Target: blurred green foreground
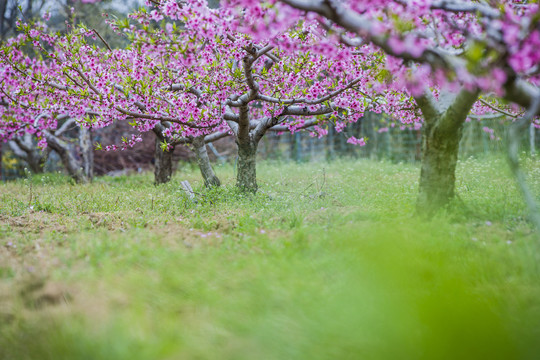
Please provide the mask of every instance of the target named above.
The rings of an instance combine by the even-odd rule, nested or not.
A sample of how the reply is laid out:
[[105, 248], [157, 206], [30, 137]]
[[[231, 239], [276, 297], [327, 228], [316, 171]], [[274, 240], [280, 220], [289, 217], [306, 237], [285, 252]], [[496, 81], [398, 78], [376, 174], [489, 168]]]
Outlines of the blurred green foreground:
[[[261, 163], [258, 173], [261, 191], [250, 198], [235, 192], [233, 167], [226, 166], [216, 169], [226, 186], [212, 190], [204, 189], [195, 168], [181, 169], [170, 184], [154, 187], [150, 175], [98, 179], [91, 185], [74, 185], [62, 176], [52, 174], [0, 185], [0, 359], [375, 359], [540, 359], [540, 250], [538, 238], [526, 220], [525, 206], [502, 159], [465, 160], [459, 163], [457, 186], [458, 198], [450, 209], [429, 222], [413, 217], [419, 169], [414, 165], [373, 162], [365, 160], [314, 164]], [[540, 194], [540, 161], [528, 159], [525, 164], [534, 193]], [[187, 178], [197, 191], [197, 203], [189, 202], [178, 183]]]

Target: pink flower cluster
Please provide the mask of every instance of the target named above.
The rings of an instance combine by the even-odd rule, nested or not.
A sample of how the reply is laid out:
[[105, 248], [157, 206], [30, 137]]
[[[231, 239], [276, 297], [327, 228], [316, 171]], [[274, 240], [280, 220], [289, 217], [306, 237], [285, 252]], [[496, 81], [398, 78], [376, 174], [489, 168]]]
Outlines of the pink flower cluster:
[[[164, 0], [149, 11], [138, 11], [129, 15], [130, 23], [109, 21], [114, 31], [125, 34], [132, 40], [128, 49], [110, 49], [105, 45], [97, 47], [89, 45], [88, 37], [97, 38], [95, 33], [81, 26], [66, 34], [51, 34], [44, 24], [22, 25], [22, 34], [7, 41], [0, 51], [0, 138], [8, 139], [26, 132], [34, 133], [55, 128], [57, 115], [66, 115], [77, 119], [81, 124], [95, 128], [105, 127], [117, 121], [127, 121], [140, 132], [150, 131], [158, 124], [167, 124], [162, 134], [169, 139], [190, 139], [218, 132], [234, 133], [246, 108], [253, 127], [270, 122], [292, 132], [314, 125], [312, 135], [320, 138], [328, 133], [328, 124], [334, 124], [338, 133], [349, 123], [358, 121], [368, 111], [387, 114], [380, 132], [391, 126], [421, 128], [424, 116], [413, 99], [429, 91], [436, 99], [441, 91], [455, 91], [460, 88], [480, 89], [489, 95], [489, 104], [477, 103], [473, 109], [476, 114], [494, 113], [498, 109], [515, 113], [518, 109], [491, 100], [504, 94], [503, 87], [508, 79], [518, 77], [535, 84], [540, 83], [540, 51], [540, 25], [534, 22], [540, 12], [537, 4], [504, 0], [497, 8], [484, 3], [466, 2], [455, 5], [471, 4], [474, 10], [447, 8], [451, 2], [428, 0], [345, 0], [335, 3], [353, 15], [351, 22], [331, 22], [318, 12], [316, 2], [306, 9], [291, 6], [282, 1], [229, 0], [222, 2], [220, 9], [209, 9], [205, 0]], [[108, 145], [105, 150], [130, 147], [141, 140], [135, 136], [117, 145]], [[22, 51], [27, 43], [43, 53], [43, 59], [29, 56]], [[365, 146], [365, 139], [350, 137], [348, 143]]]
[[365, 146], [366, 144], [366, 143], [363, 137], [359, 139], [358, 139], [353, 136], [347, 140], [347, 143], [360, 146]]

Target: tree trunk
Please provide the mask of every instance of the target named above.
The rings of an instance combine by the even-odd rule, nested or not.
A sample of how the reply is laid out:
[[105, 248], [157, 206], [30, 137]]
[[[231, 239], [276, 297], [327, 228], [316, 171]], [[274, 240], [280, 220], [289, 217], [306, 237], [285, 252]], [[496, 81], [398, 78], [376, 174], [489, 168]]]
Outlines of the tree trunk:
[[155, 164], [155, 172], [154, 170], [155, 178], [155, 184], [162, 184], [167, 183], [171, 180], [172, 174], [172, 158], [174, 150], [174, 146], [166, 151], [161, 148], [161, 143], [162, 141], [159, 136], [156, 136], [155, 145], [155, 151], [154, 156]]
[[45, 171], [44, 170], [45, 163], [47, 159], [47, 150], [43, 151], [43, 153], [39, 153], [38, 151], [34, 149], [34, 150], [28, 153], [27, 156], [26, 160], [28, 165], [30, 169], [33, 174], [41, 174]]
[[[0, 1], [0, 38], [3, 39], [6, 32], [7, 32], [4, 25], [6, 19], [7, 1], [8, 0], [4, 0]], [[14, 16], [12, 13], [11, 16]]]
[[33, 136], [27, 132], [22, 138], [16, 138], [8, 143], [11, 149], [15, 154], [17, 156], [23, 159], [27, 163], [28, 167], [33, 174], [39, 174], [44, 172], [44, 166], [46, 161], [48, 157], [48, 150], [43, 151], [37, 148], [33, 140]]
[[78, 162], [72, 154], [67, 144], [66, 143], [50, 133], [44, 132], [47, 140], [48, 145], [52, 150], [56, 151], [59, 155], [64, 167], [68, 173], [76, 182], [81, 183], [86, 183], [89, 179], [85, 175], [81, 166], [80, 162]]
[[256, 163], [257, 143], [250, 138], [249, 141], [243, 142], [238, 142], [237, 182], [236, 186], [243, 191], [246, 192], [256, 193], [258, 187], [256, 179]]
[[220, 180], [215, 174], [211, 165], [208, 155], [205, 142], [203, 137], [193, 139], [193, 144], [194, 150], [199, 167], [206, 187], [220, 186], [221, 184]]
[[444, 130], [439, 127], [439, 122], [432, 124], [425, 122], [425, 127], [423, 135], [422, 160], [419, 189], [419, 193], [417, 201], [417, 212], [421, 214], [431, 215], [439, 209], [447, 206], [454, 196], [455, 192], [455, 173], [459, 149], [459, 144], [462, 133], [462, 127], [453, 128]]
[[83, 126], [80, 126], [79, 132], [79, 137], [81, 153], [82, 163], [82, 170], [84, 175], [88, 181], [92, 181], [94, 172], [94, 157], [92, 145], [92, 135], [91, 130]]
[[471, 91], [464, 88], [457, 93], [442, 93], [436, 102], [430, 92], [414, 98], [421, 109], [424, 117], [422, 141], [422, 162], [417, 205], [417, 214], [431, 216], [438, 210], [448, 205], [455, 195], [455, 171], [458, 157], [459, 145], [462, 135], [462, 128], [467, 116], [478, 97], [479, 93], [478, 89]]

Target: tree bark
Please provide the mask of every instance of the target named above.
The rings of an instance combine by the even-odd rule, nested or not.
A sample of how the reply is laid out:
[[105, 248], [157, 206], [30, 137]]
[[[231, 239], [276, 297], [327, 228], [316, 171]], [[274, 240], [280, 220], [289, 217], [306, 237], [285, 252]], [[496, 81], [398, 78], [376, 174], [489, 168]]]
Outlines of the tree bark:
[[[463, 89], [454, 97], [450, 101], [449, 105], [444, 104], [442, 95], [437, 105], [432, 97], [421, 96], [415, 99], [422, 110], [424, 116], [422, 154], [422, 161], [417, 204], [417, 214], [430, 216], [440, 209], [446, 207], [455, 196], [455, 173], [463, 125], [471, 108], [478, 97], [478, 91], [471, 92]], [[447, 97], [444, 101], [448, 101]]]
[[455, 192], [455, 173], [459, 149], [459, 142], [461, 138], [461, 126], [453, 131], [444, 131], [436, 125], [426, 126], [423, 135], [423, 146], [422, 151], [423, 155], [421, 169], [418, 200], [417, 201], [417, 212], [430, 215], [437, 210], [446, 206], [454, 198]]
[[200, 137], [198, 138], [194, 138], [192, 142], [198, 165], [205, 183], [206, 187], [220, 186], [221, 184], [220, 180], [215, 174], [211, 165], [208, 155], [205, 142], [204, 137]]
[[0, 38], [3, 39], [6, 32], [6, 30], [4, 24], [5, 20], [6, 20], [7, 0], [4, 0], [0, 1]]
[[256, 177], [256, 161], [257, 147], [258, 143], [251, 139], [249, 141], [243, 142], [237, 142], [238, 146], [237, 178], [237, 182], [236, 186], [243, 191], [246, 192], [256, 193], [258, 188]]
[[91, 131], [92, 130], [80, 125], [79, 132], [80, 130], [79, 137], [80, 144], [82, 163], [82, 170], [84, 175], [88, 181], [92, 181], [94, 173], [94, 157], [92, 143], [92, 135]]
[[30, 170], [34, 174], [41, 174], [44, 170], [44, 166], [48, 156], [48, 150], [42, 151], [36, 148], [36, 146], [32, 139], [32, 135], [27, 133], [23, 138], [17, 138], [13, 140], [8, 142], [11, 149], [16, 155], [24, 160], [27, 164]]
[[47, 159], [47, 150], [43, 151], [43, 153], [39, 154], [37, 150], [36, 150], [29, 152], [27, 157], [26, 160], [29, 167], [32, 173], [37, 174], [41, 174], [45, 171], [44, 170], [45, 163]]
[[155, 164], [155, 172], [154, 170], [155, 178], [155, 184], [162, 184], [167, 183], [171, 180], [172, 174], [172, 158], [174, 150], [174, 146], [166, 151], [161, 148], [161, 143], [162, 141], [159, 136], [156, 136], [155, 145], [155, 151], [154, 156]]
[[68, 173], [76, 182], [81, 183], [85, 183], [89, 181], [89, 180], [85, 175], [80, 162], [78, 162], [72, 154], [68, 146], [65, 142], [53, 135], [45, 131], [44, 133], [49, 147], [58, 153], [63, 164], [65, 169]]
[[46, 149], [43, 153], [43, 155], [41, 156], [37, 155], [36, 152], [32, 152], [30, 157], [28, 158], [27, 162], [33, 174], [42, 174], [44, 171], [45, 163], [47, 159], [48, 155], [48, 151]]

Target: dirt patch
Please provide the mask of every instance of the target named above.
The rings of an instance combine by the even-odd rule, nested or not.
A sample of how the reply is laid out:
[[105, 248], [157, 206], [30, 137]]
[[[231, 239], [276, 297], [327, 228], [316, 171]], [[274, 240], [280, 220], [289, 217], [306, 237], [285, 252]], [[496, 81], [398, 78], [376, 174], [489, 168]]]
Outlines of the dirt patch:
[[38, 212], [30, 211], [25, 215], [13, 217], [2, 215], [0, 215], [0, 225], [6, 225], [18, 232], [32, 232], [37, 233], [53, 229], [57, 232], [62, 233], [66, 233], [71, 229], [75, 228], [76, 222], [68, 217], [56, 214], [52, 214], [45, 212]]
[[165, 247], [174, 250], [181, 248], [188, 249], [199, 248], [207, 246], [219, 246], [223, 241], [224, 233], [215, 230], [209, 231], [194, 228], [186, 225], [181, 220], [177, 223], [159, 224], [149, 225], [147, 228], [157, 240], [156, 245], [161, 247]]
[[61, 283], [50, 281], [44, 278], [34, 277], [30, 277], [18, 283], [18, 294], [27, 308], [32, 309], [39, 309], [48, 306], [58, 305], [62, 303], [67, 304], [72, 300], [72, 292], [67, 285]]
[[141, 214], [137, 212], [105, 212], [83, 213], [76, 215], [53, 214], [42, 211], [37, 211], [29, 210], [25, 215], [19, 216], [12, 216], [0, 215], [0, 225], [11, 227], [11, 231], [25, 233], [43, 233], [52, 231], [65, 234], [79, 231], [83, 229], [104, 228], [111, 231], [128, 229], [130, 220], [137, 219]]
[[83, 215], [90, 223], [92, 228], [105, 228], [111, 231], [122, 229], [123, 231], [127, 226], [124, 220], [131, 215], [132, 218], [133, 214], [127, 214], [124, 212], [120, 213], [100, 212], [96, 212]]
[[77, 292], [76, 287], [71, 287], [66, 284], [51, 280], [46, 277], [28, 274], [16, 279], [0, 279], [0, 324], [7, 325], [19, 319], [32, 317], [43, 312], [48, 312], [60, 307], [64, 311], [70, 307], [72, 300]]
[[59, 256], [57, 249], [61, 242], [49, 242], [40, 237], [32, 240], [29, 243], [28, 240], [9, 240], [3, 244], [0, 244], [0, 269], [5, 269], [1, 275], [9, 275], [9, 277], [19, 278], [27, 274], [31, 274], [44, 276], [50, 272], [50, 270], [55, 269], [62, 265]]

